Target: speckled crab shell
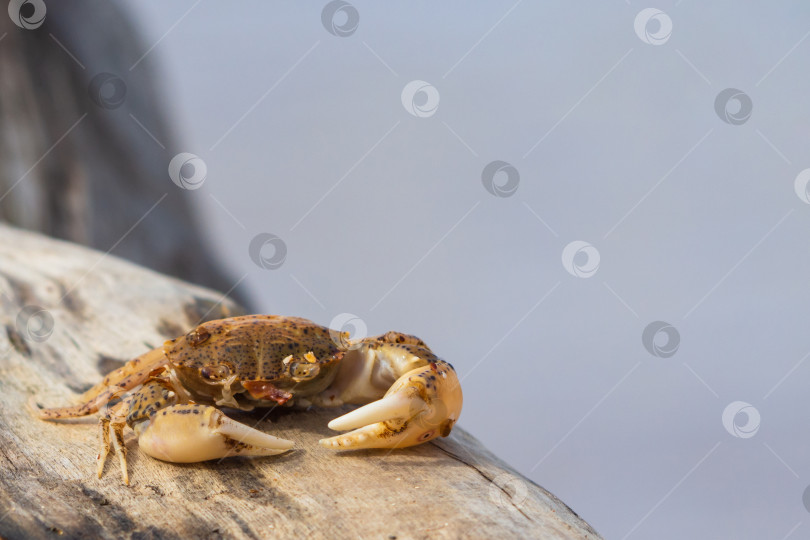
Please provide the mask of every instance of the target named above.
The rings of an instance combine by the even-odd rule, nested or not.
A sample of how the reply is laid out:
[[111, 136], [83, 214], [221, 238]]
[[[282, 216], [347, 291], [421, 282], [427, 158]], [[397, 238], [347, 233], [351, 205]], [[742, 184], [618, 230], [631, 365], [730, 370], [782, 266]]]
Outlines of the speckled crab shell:
[[287, 403], [294, 395], [307, 396], [320, 392], [331, 384], [344, 353], [339, 344], [346, 336], [301, 318], [264, 315], [252, 315], [206, 322], [185, 335], [166, 342], [163, 350], [174, 374], [194, 399], [245, 409], [267, 402]]

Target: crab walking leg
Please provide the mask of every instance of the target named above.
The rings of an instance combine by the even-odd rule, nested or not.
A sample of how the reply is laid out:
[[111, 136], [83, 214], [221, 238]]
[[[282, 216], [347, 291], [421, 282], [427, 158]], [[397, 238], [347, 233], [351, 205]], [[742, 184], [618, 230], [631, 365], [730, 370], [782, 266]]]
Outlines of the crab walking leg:
[[[334, 387], [326, 391], [335, 402], [366, 402], [381, 396], [380, 385], [392, 378], [397, 378], [381, 398], [329, 422], [330, 429], [354, 431], [319, 441], [322, 446], [334, 449], [384, 448], [405, 447], [422, 443], [438, 436], [447, 436], [460, 415], [463, 399], [458, 379], [454, 369], [450, 364], [436, 357], [421, 341], [417, 344], [390, 333], [382, 337], [363, 340], [360, 346], [347, 354], [347, 371], [339, 374]], [[403, 336], [411, 340], [417, 340], [411, 336]]]
[[129, 410], [131, 402], [134, 396], [130, 395], [120, 402], [106, 411], [99, 419], [99, 442], [100, 448], [97, 460], [97, 475], [99, 479], [102, 476], [106, 459], [111, 449], [110, 436], [112, 435], [113, 447], [118, 456], [123, 479], [125, 484], [129, 486], [129, 482], [126, 459], [127, 451], [124, 443], [123, 430], [126, 425], [126, 418], [124, 414]]
[[155, 371], [164, 367], [168, 362], [161, 347], [152, 350], [128, 362], [123, 366], [109, 373], [101, 382], [90, 389], [81, 396], [77, 405], [64, 407], [39, 409], [36, 412], [40, 419], [53, 420], [86, 416], [94, 413], [101, 409], [107, 402], [124, 392], [128, 391], [143, 383]]
[[243, 456], [265, 456], [279, 454], [288, 450], [294, 445], [292, 441], [277, 438], [230, 419], [214, 407], [195, 404], [173, 405], [153, 414], [149, 420], [136, 423], [132, 426], [138, 435], [140, 448], [149, 455], [160, 460], [179, 463], [191, 463], [238, 455]]
[[123, 431], [126, 426], [138, 421], [150, 418], [159, 410], [176, 402], [177, 398], [169, 381], [160, 377], [153, 377], [145, 383], [140, 388], [124, 397], [120, 402], [106, 409], [99, 419], [99, 432], [98, 477], [101, 478], [106, 460], [111, 448], [110, 439], [112, 435], [112, 448], [118, 456], [124, 484], [129, 485], [128, 473], [126, 460], [127, 452], [124, 440]]

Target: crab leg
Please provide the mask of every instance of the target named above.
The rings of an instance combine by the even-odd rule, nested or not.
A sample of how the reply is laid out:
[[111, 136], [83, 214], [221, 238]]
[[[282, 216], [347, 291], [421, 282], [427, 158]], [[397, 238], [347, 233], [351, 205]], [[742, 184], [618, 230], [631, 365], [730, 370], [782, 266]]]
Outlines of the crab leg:
[[163, 347], [152, 350], [134, 359], [110, 373], [99, 383], [80, 396], [78, 405], [71, 406], [40, 409], [36, 411], [40, 418], [46, 420], [54, 420], [86, 416], [95, 413], [113, 398], [132, 389], [141, 384], [154, 372], [165, 366], [168, 362], [163, 352]]
[[120, 402], [106, 411], [99, 421], [99, 440], [100, 450], [97, 459], [97, 476], [101, 478], [106, 460], [107, 456], [111, 450], [110, 435], [113, 435], [113, 447], [119, 458], [119, 463], [122, 473], [123, 479], [125, 484], [129, 485], [129, 481], [126, 460], [127, 450], [124, 443], [123, 430], [126, 425], [126, 417], [120, 413], [126, 413], [134, 396], [130, 395]]
[[118, 403], [106, 409], [99, 419], [99, 448], [97, 472], [101, 479], [106, 459], [111, 449], [110, 439], [112, 435], [112, 448], [118, 456], [120, 466], [124, 483], [129, 486], [129, 481], [126, 461], [127, 451], [124, 440], [123, 431], [127, 425], [152, 416], [161, 408], [176, 402], [178, 397], [172, 391], [171, 383], [163, 378], [155, 377], [146, 382], [141, 388], [125, 397]]
[[354, 430], [344, 434], [321, 440], [320, 445], [333, 449], [385, 448], [404, 447], [419, 444], [440, 435], [446, 437], [460, 414], [463, 398], [455, 371], [449, 363], [439, 359], [417, 338], [389, 332], [382, 337], [365, 339], [344, 357], [345, 369], [339, 373], [334, 385], [321, 396], [323, 405], [331, 399], [333, 404], [367, 402], [382, 395], [380, 387], [392, 379], [397, 379], [381, 398], [331, 421], [329, 427], [336, 430]]
[[277, 438], [230, 419], [214, 407], [190, 403], [181, 404], [170, 380], [162, 377], [153, 377], [137, 390], [112, 407], [100, 418], [98, 472], [101, 477], [107, 456], [112, 448], [118, 454], [124, 483], [129, 484], [126, 462], [126, 450], [123, 437], [123, 428], [128, 424], [138, 436], [139, 447], [150, 456], [165, 461], [181, 463], [197, 462], [237, 455], [248, 456], [263, 456], [281, 453], [293, 447], [293, 442]]

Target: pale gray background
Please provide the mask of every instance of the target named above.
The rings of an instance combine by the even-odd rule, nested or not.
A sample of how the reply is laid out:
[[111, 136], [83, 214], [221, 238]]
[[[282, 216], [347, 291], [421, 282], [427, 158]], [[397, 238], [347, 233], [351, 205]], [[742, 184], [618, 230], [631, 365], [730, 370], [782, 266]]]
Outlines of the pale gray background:
[[[167, 161], [180, 151], [196, 153], [208, 164], [208, 176], [202, 189], [186, 193], [201, 210], [205, 235], [225, 260], [235, 283], [242, 279], [265, 312], [301, 315], [327, 325], [338, 313], [356, 313], [374, 333], [395, 329], [417, 334], [459, 369], [466, 397], [460, 424], [517, 469], [561, 497], [608, 538], [800, 538], [810, 536], [810, 518], [801, 498], [810, 480], [810, 435], [808, 331], [810, 207], [794, 194], [794, 178], [809, 165], [810, 9], [798, 2], [658, 2], [674, 23], [670, 39], [660, 47], [645, 43], [634, 33], [634, 18], [648, 4], [622, 0], [590, 2], [353, 2], [360, 15], [359, 29], [350, 37], [334, 37], [321, 24], [322, 3], [147, 1], [127, 5], [152, 48], [148, 58], [160, 67], [162, 91], [184, 145], [166, 150]], [[426, 119], [409, 115], [399, 100], [404, 85], [417, 78], [435, 85], [442, 98], [436, 114]], [[590, 279], [575, 278], [562, 267], [561, 250], [572, 240], [586, 240], [599, 250], [602, 265]], [[278, 270], [260, 270], [248, 256], [247, 245], [261, 231], [279, 235], [288, 247], [287, 260]], [[734, 438], [720, 422], [724, 407], [738, 399], [752, 404], [762, 415], [760, 430], [752, 438]], [[642, 330], [656, 319], [669, 322], [680, 331], [681, 347], [670, 359], [655, 358], [641, 345]], [[492, 160], [506, 160], [520, 171], [520, 188], [509, 198], [494, 197], [483, 188], [480, 171]], [[753, 99], [753, 115], [740, 127], [723, 123], [714, 111], [715, 96], [727, 87], [739, 88]]]

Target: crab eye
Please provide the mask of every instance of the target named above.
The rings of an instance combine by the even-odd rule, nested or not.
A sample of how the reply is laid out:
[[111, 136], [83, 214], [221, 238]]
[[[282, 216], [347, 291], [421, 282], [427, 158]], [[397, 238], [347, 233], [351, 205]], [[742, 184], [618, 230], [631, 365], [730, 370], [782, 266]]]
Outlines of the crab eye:
[[318, 364], [314, 364], [303, 362], [294, 362], [290, 367], [290, 373], [294, 379], [300, 379], [304, 380], [314, 378], [319, 373], [320, 369]]
[[229, 376], [231, 372], [230, 368], [226, 365], [218, 365], [214, 366], [206, 366], [200, 369], [200, 373], [203, 378], [209, 380], [218, 380], [223, 379]]
[[189, 344], [193, 347], [199, 346], [208, 340], [211, 336], [210, 333], [203, 327], [201, 326], [196, 329], [190, 332], [186, 335], [186, 339]]

